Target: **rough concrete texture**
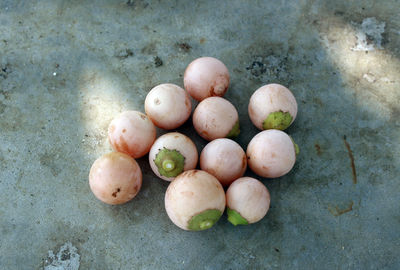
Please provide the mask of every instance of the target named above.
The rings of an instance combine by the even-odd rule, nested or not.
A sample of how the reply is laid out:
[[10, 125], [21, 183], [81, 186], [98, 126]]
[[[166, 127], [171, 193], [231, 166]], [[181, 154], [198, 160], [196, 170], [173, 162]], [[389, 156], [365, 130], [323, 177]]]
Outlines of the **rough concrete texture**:
[[[400, 269], [400, 263], [400, 165], [400, 37], [400, 1], [320, 1], [316, 0], [286, 1], [152, 1], [65, 1], [59, 0], [25, 1], [1, 0], [0, 5], [0, 210], [0, 269], [315, 269]], [[184, 232], [171, 223], [164, 210], [164, 193], [169, 183], [156, 178], [150, 169], [146, 157], [139, 160], [144, 174], [143, 188], [134, 200], [120, 207], [102, 204], [89, 192], [88, 177], [90, 166], [97, 157], [111, 150], [106, 137], [106, 128], [111, 119], [121, 111], [132, 109], [144, 111], [143, 104], [146, 94], [157, 84], [168, 82], [183, 86], [183, 72], [190, 61], [201, 56], [213, 56], [222, 60], [231, 72], [231, 85], [225, 97], [239, 109], [242, 132], [237, 141], [245, 148], [257, 131], [248, 118], [247, 107], [249, 97], [258, 87], [271, 82], [280, 83], [290, 88], [298, 100], [299, 110], [297, 119], [287, 131], [300, 146], [301, 151], [294, 169], [287, 175], [278, 179], [263, 179], [271, 194], [271, 209], [264, 220], [251, 226], [233, 227], [224, 217], [214, 228], [202, 232]], [[207, 143], [196, 135], [189, 121], [178, 130], [192, 137], [200, 150]]]

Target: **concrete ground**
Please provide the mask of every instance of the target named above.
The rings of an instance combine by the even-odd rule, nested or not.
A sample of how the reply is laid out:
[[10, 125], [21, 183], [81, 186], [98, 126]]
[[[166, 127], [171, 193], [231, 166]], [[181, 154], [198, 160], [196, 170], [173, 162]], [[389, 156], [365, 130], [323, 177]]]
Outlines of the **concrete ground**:
[[[0, 269], [315, 269], [400, 269], [400, 143], [400, 1], [336, 1], [305, 0], [297, 1], [134, 1], [67, 1], [59, 0], [25, 1], [1, 0], [0, 9]], [[111, 150], [106, 137], [106, 128], [113, 117], [123, 110], [144, 110], [143, 103], [147, 92], [157, 84], [169, 82], [183, 86], [183, 72], [190, 61], [201, 56], [213, 56], [222, 60], [230, 70], [231, 84], [226, 96], [239, 110], [242, 132], [237, 140], [245, 148], [257, 131], [248, 118], [247, 105], [250, 96], [258, 87], [271, 82], [281, 83], [292, 90], [299, 104], [298, 118], [287, 131], [300, 146], [301, 151], [294, 169], [287, 175], [278, 179], [262, 179], [272, 195], [271, 210], [261, 222], [245, 227], [234, 227], [223, 217], [214, 228], [202, 232], [185, 232], [174, 226], [165, 213], [163, 199], [168, 183], [156, 178], [150, 169], [146, 157], [139, 160], [144, 176], [143, 188], [134, 200], [122, 206], [107, 206], [93, 197], [88, 184], [89, 168], [96, 158]], [[194, 133], [190, 121], [178, 130], [192, 137], [200, 150], [207, 143]]]

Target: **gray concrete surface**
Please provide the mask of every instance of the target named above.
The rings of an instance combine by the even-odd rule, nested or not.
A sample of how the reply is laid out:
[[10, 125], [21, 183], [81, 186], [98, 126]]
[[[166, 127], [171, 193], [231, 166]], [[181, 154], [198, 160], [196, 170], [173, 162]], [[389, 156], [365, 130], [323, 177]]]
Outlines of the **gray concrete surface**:
[[[0, 8], [0, 269], [387, 269], [400, 269], [400, 154], [400, 37], [400, 1], [320, 1], [316, 0], [286, 1], [65, 1], [59, 0], [25, 1], [1, 0]], [[288, 131], [302, 148], [297, 163], [291, 173], [279, 179], [263, 179], [272, 196], [271, 210], [262, 222], [246, 227], [233, 227], [223, 218], [214, 228], [203, 232], [184, 232], [170, 222], [164, 210], [163, 197], [168, 184], [154, 177], [145, 158], [139, 160], [145, 177], [142, 191], [132, 202], [119, 206], [107, 206], [91, 195], [87, 179], [90, 166], [96, 158], [111, 149], [106, 138], [106, 126], [117, 113], [129, 109], [143, 110], [145, 94], [157, 84], [167, 82], [183, 85], [182, 75], [188, 63], [199, 56], [213, 56], [222, 60], [230, 70], [232, 82], [226, 97], [239, 109], [242, 132], [237, 141], [245, 148], [257, 131], [247, 116], [247, 102], [253, 91], [264, 84], [274, 82], [286, 85], [294, 92], [299, 104], [298, 118]], [[200, 150], [205, 144], [188, 123], [178, 130], [193, 138]], [[354, 160], [354, 169], [351, 165], [350, 149]]]

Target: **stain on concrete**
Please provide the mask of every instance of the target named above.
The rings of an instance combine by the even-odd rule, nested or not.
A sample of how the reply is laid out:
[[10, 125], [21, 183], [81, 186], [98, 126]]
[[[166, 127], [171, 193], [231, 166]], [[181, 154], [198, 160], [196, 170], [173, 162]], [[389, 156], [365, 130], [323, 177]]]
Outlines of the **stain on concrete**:
[[47, 152], [45, 153], [40, 155], [39, 159], [41, 165], [46, 167], [49, 169], [53, 176], [58, 176], [61, 171], [61, 169], [59, 165], [58, 164], [59, 155], [52, 152]]
[[352, 22], [352, 23], [357, 30], [356, 35], [357, 42], [356, 42], [355, 46], [350, 49], [357, 51], [366, 51], [364, 52], [372, 51], [376, 49], [383, 49], [383, 44], [386, 42], [382, 36], [385, 30], [386, 23], [378, 21], [374, 16], [369, 18], [364, 18], [361, 24], [356, 24], [358, 23]]
[[130, 57], [134, 56], [134, 53], [132, 49], [126, 48], [127, 49], [123, 49], [119, 51], [115, 54], [115, 58], [116, 57], [122, 60], [127, 58]]
[[[4, 155], [1, 150], [0, 153], [0, 168], [4, 169], [5, 168], [6, 168], [5, 160]], [[0, 180], [0, 184], [2, 182], [1, 178]]]
[[0, 114], [4, 113], [5, 109], [6, 109], [6, 105], [2, 102], [0, 100]]
[[351, 149], [350, 144], [347, 142], [345, 134], [343, 137], [344, 143], [348, 152], [349, 157], [350, 159], [350, 163], [352, 172], [353, 180], [353, 184], [357, 184], [357, 176], [355, 164], [353, 153]]
[[321, 155], [322, 154], [322, 150], [320, 145], [317, 143], [314, 145], [317, 153], [317, 155]]
[[126, 3], [126, 5], [134, 9], [135, 10], [141, 10], [147, 8], [149, 5], [150, 4], [145, 1], [139, 0], [127, 0]]
[[188, 43], [184, 42], [179, 42], [181, 43], [177, 43], [176, 45], [179, 49], [179, 50], [184, 52], [187, 53], [191, 50], [192, 46], [191, 47]]
[[163, 61], [162, 60], [159, 56], [155, 56], [154, 59], [154, 63], [155, 67], [159, 67], [163, 65]]
[[280, 82], [278, 81], [286, 81], [291, 77], [288, 71], [287, 66], [288, 59], [286, 55], [279, 55], [271, 54], [266, 56], [255, 56], [246, 68], [246, 69], [250, 74], [253, 78], [264, 80]]
[[142, 48], [141, 51], [142, 54], [150, 55], [154, 55], [156, 52], [156, 43], [152, 42], [150, 43], [149, 43]]
[[349, 212], [353, 210], [353, 201], [350, 201], [348, 205], [346, 207], [342, 208], [338, 206], [329, 206], [328, 209], [331, 214], [336, 217], [337, 217], [344, 214]]
[[10, 98], [10, 92], [2, 90], [0, 90], [0, 94], [4, 97], [5, 100], [9, 100]]
[[0, 70], [0, 78], [7, 79], [9, 74], [11, 73], [11, 65], [9, 63], [5, 63], [7, 64], [1, 65]]
[[314, 103], [321, 107], [324, 105], [321, 99], [317, 97], [314, 97], [313, 100]]
[[51, 250], [48, 251], [48, 256], [44, 263], [44, 270], [79, 270], [80, 262], [80, 255], [77, 248], [73, 246], [71, 242], [68, 242], [62, 245], [56, 254]]
[[253, 76], [257, 77], [265, 73], [266, 72], [266, 68], [264, 63], [262, 62], [262, 58], [258, 58], [250, 64], [251, 65], [245, 68], [250, 71]]

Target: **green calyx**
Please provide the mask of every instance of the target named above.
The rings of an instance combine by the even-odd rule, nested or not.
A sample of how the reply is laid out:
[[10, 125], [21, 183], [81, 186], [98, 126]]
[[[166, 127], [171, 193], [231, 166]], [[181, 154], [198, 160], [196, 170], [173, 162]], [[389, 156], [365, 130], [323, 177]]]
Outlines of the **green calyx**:
[[249, 224], [247, 220], [240, 215], [237, 211], [233, 210], [228, 207], [227, 209], [228, 221], [234, 225], [234, 226], [241, 225], [247, 225]]
[[173, 160], [166, 159], [168, 160], [164, 160], [162, 164], [162, 168], [166, 171], [168, 172], [174, 170], [175, 168], [175, 164]]
[[192, 217], [188, 223], [188, 229], [194, 231], [199, 231], [211, 228], [219, 219], [222, 215], [222, 212], [216, 209], [210, 209], [202, 212]]
[[239, 119], [234, 125], [230, 131], [226, 136], [226, 138], [233, 138], [237, 137], [240, 133], [240, 130]]
[[263, 130], [272, 129], [284, 130], [289, 127], [291, 123], [293, 118], [290, 114], [289, 112], [277, 111], [276, 112], [270, 113], [267, 117], [263, 122]]
[[158, 171], [162, 176], [169, 177], [175, 177], [177, 176], [183, 171], [184, 167], [184, 161], [185, 159], [183, 155], [181, 154], [176, 150], [171, 150], [164, 147], [164, 148], [159, 151], [156, 156], [154, 162], [158, 169]]
[[294, 145], [296, 157], [299, 153], [301, 151], [299, 150], [299, 146], [295, 143], [293, 138], [290, 136], [289, 136], [292, 141]]

